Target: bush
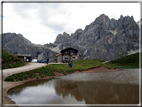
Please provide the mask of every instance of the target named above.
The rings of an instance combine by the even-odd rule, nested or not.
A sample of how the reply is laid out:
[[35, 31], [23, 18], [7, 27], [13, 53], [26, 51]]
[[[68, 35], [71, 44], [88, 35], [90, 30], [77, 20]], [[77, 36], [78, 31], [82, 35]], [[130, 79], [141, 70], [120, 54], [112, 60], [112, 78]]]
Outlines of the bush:
[[5, 77], [5, 81], [9, 81], [13, 82], [14, 81], [14, 77], [10, 76], [9, 75], [6, 79]]
[[33, 72], [33, 76], [35, 79], [36, 76]]
[[44, 74], [39, 74], [39, 75], [42, 79], [44, 76]]

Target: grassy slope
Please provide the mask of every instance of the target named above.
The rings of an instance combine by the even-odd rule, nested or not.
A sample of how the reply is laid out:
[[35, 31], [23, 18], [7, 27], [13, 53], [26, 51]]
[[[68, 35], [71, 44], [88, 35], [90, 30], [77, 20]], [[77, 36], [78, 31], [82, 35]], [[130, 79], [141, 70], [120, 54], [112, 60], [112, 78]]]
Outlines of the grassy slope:
[[41, 78], [49, 76], [54, 76], [54, 72], [53, 74], [54, 71], [61, 72], [65, 74], [77, 71], [79, 71], [95, 67], [101, 66], [103, 64], [99, 61], [93, 60], [81, 60], [73, 63], [73, 67], [72, 68], [67, 65], [69, 64], [56, 64], [48, 65], [44, 67], [39, 68], [32, 70], [20, 73], [14, 74], [10, 76], [9, 76], [4, 80], [7, 81], [19, 81], [24, 80], [28, 78]]
[[28, 71], [20, 73], [14, 74], [10, 76], [9, 76], [4, 80], [7, 81], [18, 81], [23, 80], [29, 78], [41, 78], [49, 76], [54, 76], [54, 71], [61, 72], [65, 74], [77, 71], [80, 71], [88, 69], [95, 67], [103, 66], [107, 68], [124, 68], [122, 67], [127, 68], [127, 67], [129, 68], [133, 67], [134, 68], [138, 68], [139, 66], [139, 53], [135, 53], [137, 54], [130, 55], [122, 58], [117, 59], [105, 64], [102, 64], [103, 61], [101, 60], [81, 60], [74, 62], [73, 61], [73, 66], [72, 68], [67, 65], [69, 64], [56, 64], [48, 65], [44, 67]]
[[17, 57], [16, 57], [10, 53], [5, 50], [2, 50], [2, 69], [12, 68], [19, 67], [25, 65], [23, 61]]
[[73, 67], [72, 68], [67, 65], [69, 64], [57, 64], [59, 65], [55, 64], [51, 65], [54, 67], [56, 71], [65, 73], [77, 71], [80, 71], [92, 68], [94, 67], [98, 67], [102, 65], [103, 64], [99, 61], [95, 60], [78, 60], [80, 61], [73, 62]]
[[137, 54], [134, 54], [120, 58], [109, 62], [104, 65], [105, 67], [116, 68], [139, 68], [139, 53], [135, 53]]

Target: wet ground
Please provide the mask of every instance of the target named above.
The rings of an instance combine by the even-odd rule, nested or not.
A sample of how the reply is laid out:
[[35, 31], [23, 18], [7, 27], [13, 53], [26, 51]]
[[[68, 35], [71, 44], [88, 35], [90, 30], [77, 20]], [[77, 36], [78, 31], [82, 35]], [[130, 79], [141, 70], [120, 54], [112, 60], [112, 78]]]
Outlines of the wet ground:
[[139, 69], [123, 69], [125, 70], [115, 71], [99, 72], [79, 73], [81, 72], [71, 74], [64, 76], [59, 76], [52, 80], [46, 80], [36, 81], [19, 86], [9, 90], [8, 92], [8, 96], [14, 101], [18, 104], [85, 104], [83, 105], [90, 104], [138, 104], [139, 102]]

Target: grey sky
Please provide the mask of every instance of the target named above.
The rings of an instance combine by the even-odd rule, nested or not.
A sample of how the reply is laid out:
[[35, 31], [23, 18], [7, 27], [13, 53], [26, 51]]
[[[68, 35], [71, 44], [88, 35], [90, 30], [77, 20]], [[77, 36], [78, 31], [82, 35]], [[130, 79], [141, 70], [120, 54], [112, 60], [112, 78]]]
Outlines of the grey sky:
[[121, 15], [126, 16], [133, 16], [135, 21], [138, 22], [140, 19], [140, 3], [3, 3], [3, 33], [11, 32], [20, 33], [32, 42], [38, 44], [53, 43], [55, 40], [56, 36], [60, 33], [61, 33], [65, 32], [70, 34], [75, 32], [78, 28], [84, 29], [86, 25], [88, 25], [92, 22], [99, 16], [102, 14], [106, 15], [110, 18], [119, 19]]

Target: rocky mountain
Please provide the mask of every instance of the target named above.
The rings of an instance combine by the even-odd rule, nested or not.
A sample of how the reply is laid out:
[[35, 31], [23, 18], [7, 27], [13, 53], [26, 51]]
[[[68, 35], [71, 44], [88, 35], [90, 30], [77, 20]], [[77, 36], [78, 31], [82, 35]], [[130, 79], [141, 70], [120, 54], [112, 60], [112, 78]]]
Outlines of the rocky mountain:
[[30, 41], [24, 37], [22, 36], [24, 35], [13, 33], [5, 33], [3, 34], [2, 35], [2, 48], [13, 54], [15, 53], [24, 54], [32, 54], [32, 58], [37, 58], [38, 60], [42, 59], [46, 59], [49, 58], [49, 62], [50, 62], [54, 59], [56, 54], [58, 53], [54, 52], [45, 46], [34, 44], [30, 42], [32, 41]]
[[54, 43], [59, 44], [64, 42], [68, 42], [66, 40], [70, 38], [70, 35], [65, 32], [62, 33], [64, 34], [58, 34]]
[[[93, 22], [86, 26], [84, 30], [80, 29], [78, 29], [73, 33], [70, 36], [69, 34], [65, 32], [62, 34], [58, 34], [56, 39], [54, 43], [47, 44], [43, 45], [39, 45], [31, 43], [32, 42], [23, 37], [23, 35], [14, 33], [6, 33], [2, 34], [2, 48], [13, 54], [13, 53], [28, 54], [32, 54], [33, 59], [34, 58], [43, 59], [50, 58], [50, 62], [54, 59], [56, 54], [61, 52], [60, 51], [63, 49], [70, 47], [74, 48], [78, 50], [78, 54], [81, 54], [88, 57], [92, 59], [101, 59], [109, 61], [112, 60], [137, 52], [138, 52], [139, 48], [139, 29], [141, 21], [140, 20], [137, 24], [134, 20], [133, 16], [127, 16], [123, 17], [122, 14], [118, 20], [114, 19], [110, 19], [107, 15], [103, 14], [102, 14], [93, 21]], [[141, 28], [142, 30], [142, 25]]]
[[63, 34], [59, 34], [56, 39], [54, 43], [59, 44], [61, 45], [59, 46], [58, 44], [59, 49], [61, 50], [65, 48], [71, 47], [76, 49], [80, 51], [77, 53], [87, 56], [92, 59], [99, 59], [108, 60], [108, 61], [112, 60], [128, 55], [130, 51], [134, 51], [139, 49], [139, 27], [137, 23], [134, 20], [133, 16], [127, 16], [123, 17], [122, 14], [118, 20], [112, 19], [114, 18], [110, 19], [110, 18], [104, 14], [103, 14], [101, 15], [95, 19], [95, 21], [90, 24], [86, 26], [84, 30], [80, 29], [77, 29], [75, 32], [70, 35], [64, 32]]
[[54, 48], [59, 45], [54, 43], [51, 43], [47, 44], [49, 43], [42, 45], [52, 49], [53, 48]]
[[141, 25], [142, 23], [142, 19], [141, 17], [140, 21], [137, 22], [138, 25]]

